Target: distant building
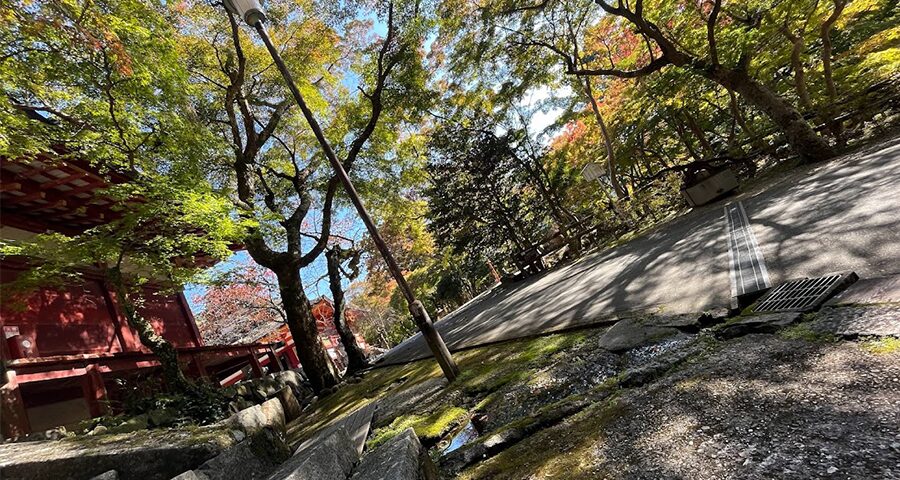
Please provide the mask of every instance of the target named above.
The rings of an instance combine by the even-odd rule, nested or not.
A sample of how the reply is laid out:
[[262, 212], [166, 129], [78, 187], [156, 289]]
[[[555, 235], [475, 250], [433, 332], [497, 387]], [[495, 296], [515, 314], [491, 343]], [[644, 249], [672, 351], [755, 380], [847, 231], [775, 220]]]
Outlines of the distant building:
[[[316, 320], [318, 332], [323, 345], [338, 368], [343, 371], [347, 365], [347, 358], [336, 327], [333, 320], [334, 309], [332, 299], [322, 296], [311, 303], [312, 313]], [[287, 324], [281, 324], [276, 328], [272, 329], [258, 337], [256, 341], [260, 343], [293, 344], [292, 338]], [[370, 349], [364, 338], [355, 331], [356, 322], [365, 314], [361, 309], [345, 308], [344, 313], [344, 318], [354, 335], [358, 344], [364, 352], [368, 353]]]

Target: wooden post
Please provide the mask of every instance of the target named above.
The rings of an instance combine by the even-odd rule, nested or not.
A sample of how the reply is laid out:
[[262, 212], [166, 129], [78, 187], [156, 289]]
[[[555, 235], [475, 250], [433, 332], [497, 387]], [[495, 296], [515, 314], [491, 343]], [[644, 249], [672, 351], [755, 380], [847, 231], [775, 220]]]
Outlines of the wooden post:
[[191, 373], [198, 378], [202, 378], [204, 379], [209, 377], [208, 371], [206, 370], [201, 353], [192, 353], [189, 361], [189, 365]]
[[299, 359], [297, 352], [295, 348], [285, 348], [283, 353], [287, 356], [288, 364], [289, 368], [294, 369], [298, 368], [300, 364]]
[[100, 285], [110, 318], [115, 328], [116, 336], [120, 344], [121, 351], [126, 352], [133, 352], [141, 350], [141, 344], [134, 331], [128, 325], [123, 315], [120, 311], [118, 301], [111, 286], [106, 280], [100, 283]]
[[102, 416], [107, 413], [109, 408], [106, 388], [101, 375], [96, 364], [90, 364], [85, 369], [85, 374], [82, 378], [82, 388], [85, 400], [87, 404], [89, 412], [92, 418]]
[[284, 368], [279, 357], [276, 353], [273, 347], [269, 346], [268, 348], [267, 355], [269, 359], [269, 364], [270, 371], [283, 371]]
[[16, 377], [15, 371], [7, 369], [6, 374], [5, 382], [0, 389], [0, 408], [0, 419], [2, 419], [2, 432], [3, 438], [14, 438], [22, 436], [31, 432], [30, 425], [27, 414]]
[[250, 364], [253, 375], [256, 378], [262, 377], [264, 373], [258, 359], [257, 353], [255, 352], [253, 348], [248, 348], [248, 352], [250, 353]]

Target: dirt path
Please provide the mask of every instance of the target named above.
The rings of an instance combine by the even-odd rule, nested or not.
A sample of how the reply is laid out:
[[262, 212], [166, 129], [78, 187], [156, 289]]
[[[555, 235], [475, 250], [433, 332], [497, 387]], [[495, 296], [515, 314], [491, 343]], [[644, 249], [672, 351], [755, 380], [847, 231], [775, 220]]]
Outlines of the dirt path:
[[592, 408], [532, 437], [463, 474], [462, 478], [672, 479], [827, 478], [900, 478], [900, 351], [873, 354], [860, 342], [842, 341], [837, 343], [784, 338], [778, 335], [751, 335], [728, 341], [674, 373], [644, 387], [628, 390], [605, 404]]

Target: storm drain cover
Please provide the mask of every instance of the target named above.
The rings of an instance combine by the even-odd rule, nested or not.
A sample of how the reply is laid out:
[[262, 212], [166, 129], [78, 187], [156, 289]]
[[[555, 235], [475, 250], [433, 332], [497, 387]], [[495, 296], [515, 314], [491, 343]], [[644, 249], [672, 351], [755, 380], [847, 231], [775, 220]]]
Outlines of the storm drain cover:
[[753, 310], [760, 313], [765, 312], [808, 311], [815, 309], [831, 297], [857, 280], [857, 275], [852, 272], [827, 275], [816, 278], [807, 278], [789, 281], [771, 290], [764, 295]]

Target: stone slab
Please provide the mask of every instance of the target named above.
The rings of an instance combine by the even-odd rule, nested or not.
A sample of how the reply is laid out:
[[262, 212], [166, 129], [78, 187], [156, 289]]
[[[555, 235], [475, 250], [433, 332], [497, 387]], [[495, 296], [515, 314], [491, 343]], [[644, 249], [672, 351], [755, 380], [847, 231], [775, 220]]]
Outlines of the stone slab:
[[716, 337], [722, 339], [727, 339], [734, 338], [752, 333], [773, 333], [782, 328], [792, 324], [800, 319], [802, 313], [796, 312], [782, 312], [778, 313], [745, 316], [724, 324], [714, 332]]
[[828, 308], [821, 311], [815, 320], [810, 323], [810, 329], [819, 332], [851, 337], [864, 336], [900, 336], [900, 303], [892, 305], [876, 305], [861, 307], [840, 307]]
[[900, 303], [900, 275], [894, 275], [885, 277], [861, 279], [827, 302], [826, 306], [861, 304]]
[[117, 470], [120, 480], [167, 480], [208, 460], [235, 443], [228, 430], [217, 427], [203, 427], [194, 431], [144, 431], [113, 435], [83, 436], [53, 441], [42, 441], [0, 444], [0, 469], [3, 480], [56, 480], [63, 479], [84, 480], [111, 470]]
[[250, 480], [266, 478], [273, 472], [285, 461], [291, 457], [291, 452], [280, 433], [270, 428], [265, 428], [228, 449], [203, 464], [193, 472], [203, 479], [214, 480], [246, 479]]
[[429, 478], [427, 466], [424, 473], [422, 462], [431, 462], [411, 427], [402, 433], [384, 443], [362, 458], [349, 479], [354, 480], [418, 480], [422, 478]]
[[640, 346], [652, 343], [666, 337], [679, 333], [678, 329], [671, 327], [665, 327], [644, 323], [640, 319], [632, 318], [619, 321], [600, 337], [598, 343], [598, 347], [614, 352], [622, 352]]
[[376, 402], [370, 402], [369, 404], [341, 417], [324, 427], [317, 433], [299, 445], [294, 454], [297, 455], [320, 442], [334, 431], [338, 429], [343, 429], [350, 438], [357, 455], [361, 455], [371, 426], [372, 419], [376, 409]]
[[268, 480], [345, 480], [350, 474], [359, 457], [351, 438], [343, 428], [337, 428], [330, 431], [328, 435], [306, 449], [301, 450], [290, 458], [268, 477]]

